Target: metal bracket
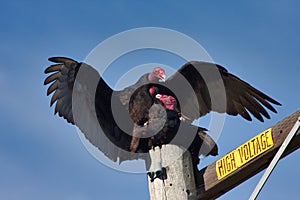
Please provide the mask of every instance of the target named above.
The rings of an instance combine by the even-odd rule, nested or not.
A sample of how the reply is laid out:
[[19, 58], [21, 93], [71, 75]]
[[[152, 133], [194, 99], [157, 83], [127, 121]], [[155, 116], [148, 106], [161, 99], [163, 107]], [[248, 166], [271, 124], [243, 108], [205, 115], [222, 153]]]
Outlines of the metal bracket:
[[255, 200], [257, 197], [262, 188], [272, 172], [286, 148], [291, 141], [293, 137], [298, 130], [300, 126], [300, 117], [298, 117], [298, 119], [284, 141], [281, 146], [272, 160], [270, 164], [263, 175], [260, 180], [250, 197], [249, 200]]
[[155, 148], [149, 151], [149, 156], [147, 160], [146, 158], [146, 165], [148, 169], [147, 171], [147, 175], [149, 176], [151, 182], [152, 182], [157, 178], [162, 179], [160, 180], [165, 180], [167, 179], [167, 175], [166, 168], [162, 166], [161, 153], [161, 148], [159, 147], [155, 147]]
[[159, 170], [155, 171], [147, 172], [147, 174], [149, 177], [151, 182], [152, 182], [157, 178], [162, 179], [160, 180], [165, 180], [167, 177], [166, 168], [163, 167]]

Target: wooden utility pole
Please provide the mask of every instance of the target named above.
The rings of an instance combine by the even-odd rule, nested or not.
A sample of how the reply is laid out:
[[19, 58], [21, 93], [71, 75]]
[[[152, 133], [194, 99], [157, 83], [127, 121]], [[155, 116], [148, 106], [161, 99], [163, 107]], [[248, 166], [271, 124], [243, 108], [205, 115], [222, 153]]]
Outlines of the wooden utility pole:
[[148, 176], [148, 184], [150, 195], [150, 200], [173, 200], [177, 199], [184, 200], [193, 200], [197, 199], [197, 193], [195, 185], [192, 163], [190, 153], [184, 149], [181, 148], [175, 145], [171, 145], [163, 145], [161, 149], [157, 147], [149, 152], [150, 153], [151, 161], [150, 165], [160, 165], [156, 163], [161, 163], [164, 175], [160, 176], [152, 181]]
[[[161, 149], [157, 148], [149, 153], [153, 164], [159, 162], [166, 168], [166, 176], [162, 179], [156, 178], [153, 182], [148, 178], [149, 191], [151, 200], [168, 200], [179, 199], [183, 200], [192, 199], [214, 199], [222, 195], [236, 186], [255, 175], [267, 167], [291, 130], [295, 123], [299, 120], [300, 110], [294, 113], [260, 134], [246, 142], [213, 163], [197, 172], [198, 179], [203, 181], [199, 185], [195, 186], [192, 164], [189, 152], [174, 145], [164, 145]], [[296, 133], [284, 152], [281, 158], [291, 153], [300, 147], [300, 128]]]

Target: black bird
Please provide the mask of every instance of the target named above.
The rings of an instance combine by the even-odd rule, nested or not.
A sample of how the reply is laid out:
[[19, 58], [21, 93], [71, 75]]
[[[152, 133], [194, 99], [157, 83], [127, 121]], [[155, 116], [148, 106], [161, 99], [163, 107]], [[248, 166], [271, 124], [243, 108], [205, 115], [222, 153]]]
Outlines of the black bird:
[[[216, 156], [218, 153], [218, 148], [214, 141], [205, 131], [207, 131], [205, 128], [197, 127], [182, 119], [180, 109], [175, 95], [162, 85], [150, 83], [139, 87], [132, 95], [129, 104], [129, 111], [135, 110], [137, 112], [131, 112], [131, 118], [135, 120], [133, 130], [133, 135], [130, 148], [134, 153], [138, 147], [144, 147], [144, 153], [157, 146], [161, 147], [164, 144], [173, 144], [185, 148], [190, 152], [192, 160], [192, 164], [194, 172], [194, 177], [197, 186], [199, 180], [196, 171], [198, 170], [197, 166], [200, 160], [199, 155], [209, 156], [208, 155]], [[161, 168], [157, 168], [153, 169], [149, 169], [148, 174], [153, 182], [155, 177], [163, 176], [162, 172], [165, 171]], [[174, 96], [161, 94], [158, 88], [164, 88], [164, 91], [167, 91]], [[181, 129], [178, 135], [179, 125]]]
[[[53, 57], [48, 60], [57, 63], [45, 69], [45, 73], [53, 73], [46, 78], [44, 84], [52, 83], [47, 90], [47, 96], [54, 92], [51, 101], [51, 106], [56, 102], [55, 109], [55, 113], [64, 118], [69, 122], [77, 126], [91, 143], [98, 148], [108, 157], [115, 162], [118, 158], [120, 161], [140, 158], [138, 154], [127, 154], [131, 152], [136, 152], [145, 153], [149, 149], [147, 141], [140, 142], [136, 147], [132, 148], [132, 135], [134, 124], [141, 126], [149, 121], [149, 111], [144, 109], [145, 102], [140, 102], [139, 98], [135, 99], [131, 96], [135, 91], [142, 86], [151, 83], [156, 84], [161, 94], [167, 95], [175, 97], [178, 103], [175, 109], [185, 120], [186, 127], [191, 127], [190, 122], [212, 111], [234, 115], [240, 115], [247, 120], [251, 121], [252, 119], [249, 112], [260, 121], [264, 121], [264, 118], [271, 118], [265, 108], [277, 113], [271, 104], [280, 105], [278, 102], [227, 71], [224, 67], [211, 63], [194, 61], [185, 64], [179, 70], [163, 83], [159, 83], [159, 79], [164, 81], [165, 77], [163, 69], [159, 68], [155, 68], [153, 72], [143, 75], [135, 84], [120, 91], [113, 91], [95, 69], [87, 64], [83, 63], [79, 63], [69, 58], [57, 57]], [[133, 109], [129, 105], [130, 99], [137, 105]], [[204, 132], [200, 127], [196, 134]], [[141, 116], [137, 113], [144, 112]], [[154, 101], [150, 97], [148, 101]], [[160, 105], [165, 109], [166, 105]], [[184, 83], [187, 83], [188, 89]]]

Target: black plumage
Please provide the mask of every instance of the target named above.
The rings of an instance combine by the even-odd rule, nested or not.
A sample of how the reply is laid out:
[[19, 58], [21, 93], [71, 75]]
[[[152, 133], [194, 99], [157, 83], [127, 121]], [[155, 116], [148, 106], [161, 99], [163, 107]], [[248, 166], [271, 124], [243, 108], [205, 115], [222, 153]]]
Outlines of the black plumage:
[[[120, 91], [113, 91], [94, 68], [84, 63], [79, 63], [69, 58], [55, 57], [48, 60], [57, 63], [47, 68], [44, 73], [51, 73], [45, 80], [44, 84], [51, 84], [47, 91], [47, 95], [53, 94], [50, 102], [52, 106], [56, 101], [55, 112], [69, 122], [77, 126], [91, 143], [102, 151], [106, 156], [115, 162], [119, 157], [119, 161], [139, 158], [139, 154], [128, 154], [128, 152], [147, 152], [151, 146], [171, 142], [180, 145], [180, 140], [172, 141], [176, 134], [176, 127], [181, 123], [186, 130], [186, 134], [190, 134], [189, 130], [195, 129], [190, 122], [212, 111], [234, 115], [239, 115], [248, 120], [252, 120], [250, 113], [260, 121], [270, 117], [266, 109], [277, 112], [271, 104], [279, 105], [281, 104], [229, 72], [220, 65], [204, 62], [189, 62], [184, 65], [164, 83], [158, 84], [158, 76], [151, 81], [148, 74], [143, 75], [135, 84]], [[142, 138], [140, 142], [132, 149], [132, 144], [134, 140], [134, 126], [138, 126], [141, 130], [155, 121], [150, 112], [152, 105], [158, 106], [157, 112], [169, 112], [163, 105], [149, 95], [144, 102], [143, 93], [147, 94], [149, 88], [139, 91], [144, 85], [155, 83], [160, 93], [176, 97], [178, 104], [175, 111], [170, 112], [177, 115], [169, 115], [159, 131], [166, 132], [156, 137], [165, 136], [164, 140], [153, 140], [149, 137]], [[204, 143], [208, 147], [207, 154], [215, 155], [217, 150], [213, 140], [207, 136], [202, 128], [197, 128], [193, 133], [199, 137], [192, 137], [190, 150], [192, 154], [198, 156], [199, 152], [197, 145]], [[182, 78], [187, 82], [191, 89], [182, 88]], [[169, 126], [171, 121], [178, 120], [173, 127]], [[184, 123], [179, 120], [182, 116], [187, 119]], [[217, 72], [217, 77], [209, 75]], [[162, 77], [161, 70], [158, 74]], [[130, 102], [135, 102], [133, 107]], [[203, 137], [208, 139], [203, 141]]]

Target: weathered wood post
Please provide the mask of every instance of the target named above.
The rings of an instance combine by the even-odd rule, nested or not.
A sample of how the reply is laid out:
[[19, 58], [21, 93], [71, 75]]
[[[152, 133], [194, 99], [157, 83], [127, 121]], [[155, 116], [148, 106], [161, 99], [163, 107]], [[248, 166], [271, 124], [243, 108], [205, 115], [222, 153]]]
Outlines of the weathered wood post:
[[[225, 175], [218, 178], [218, 164], [223, 159], [223, 157], [195, 173], [202, 181], [198, 183], [197, 190], [196, 189], [190, 153], [175, 145], [163, 145], [161, 149], [157, 147], [149, 152], [150, 158], [146, 165], [152, 169], [160, 165], [166, 169], [166, 175], [156, 179], [152, 182], [148, 176], [148, 184], [150, 195], [150, 200], [169, 200], [178, 199], [183, 200], [206, 199], [213, 199], [217, 198], [236, 186], [248, 179], [267, 167], [291, 130], [295, 123], [299, 120], [300, 110], [299, 110], [279, 122], [262, 133], [270, 132], [268, 133], [272, 135], [272, 146], [265, 151], [263, 151], [244, 164], [240, 164], [236, 169], [231, 171], [230, 173], [226, 171]], [[300, 128], [298, 128], [294, 136], [289, 144], [286, 148], [281, 158], [300, 148]], [[236, 149], [240, 148], [242, 145]], [[229, 155], [232, 151], [228, 153]]]
[[160, 177], [153, 180], [153, 182], [148, 176], [148, 184], [150, 196], [150, 200], [172, 200], [176, 199], [185, 200], [192, 200], [197, 199], [197, 195], [195, 183], [191, 158], [190, 153], [184, 149], [177, 146], [168, 144], [169, 145], [163, 145], [161, 149], [157, 147], [149, 152], [151, 158], [147, 165], [152, 167], [152, 169], [154, 165], [158, 166], [161, 162], [161, 165], [165, 174]]

